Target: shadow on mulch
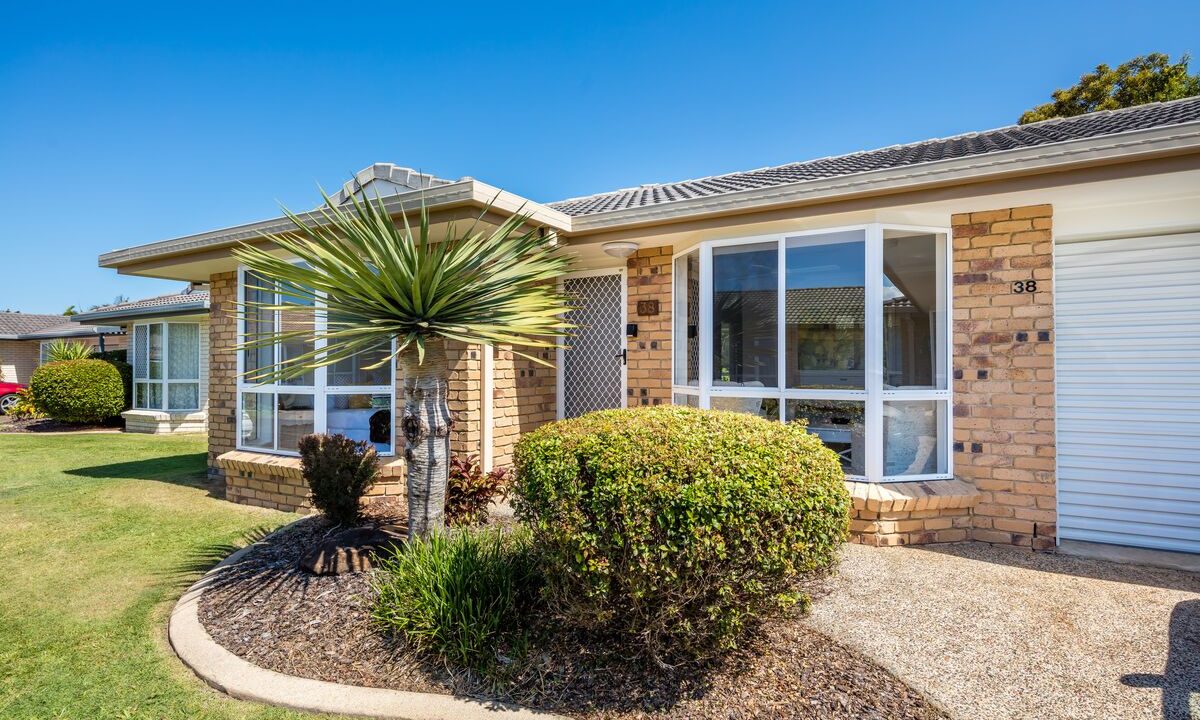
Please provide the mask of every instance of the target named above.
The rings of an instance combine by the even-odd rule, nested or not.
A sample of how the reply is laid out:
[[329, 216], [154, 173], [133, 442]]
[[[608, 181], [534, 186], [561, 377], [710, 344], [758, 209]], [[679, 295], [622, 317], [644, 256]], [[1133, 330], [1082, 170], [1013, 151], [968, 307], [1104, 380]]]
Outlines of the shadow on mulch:
[[584, 718], [681, 718], [865, 718], [923, 720], [946, 717], [934, 705], [869, 660], [813, 631], [800, 618], [772, 622], [751, 636], [737, 652], [707, 663], [666, 672], [649, 660], [621, 657], [603, 641], [566, 633], [549, 621], [531, 630], [532, 641], [522, 660], [512, 662], [507, 678], [490, 680], [449, 668], [414, 651], [403, 639], [382, 633], [369, 616], [374, 597], [370, 573], [312, 577], [296, 567], [300, 555], [323, 537], [339, 529], [314, 516], [272, 536], [218, 574], [200, 600], [199, 617], [212, 637], [222, 646], [256, 665], [288, 674], [347, 684], [501, 700]]

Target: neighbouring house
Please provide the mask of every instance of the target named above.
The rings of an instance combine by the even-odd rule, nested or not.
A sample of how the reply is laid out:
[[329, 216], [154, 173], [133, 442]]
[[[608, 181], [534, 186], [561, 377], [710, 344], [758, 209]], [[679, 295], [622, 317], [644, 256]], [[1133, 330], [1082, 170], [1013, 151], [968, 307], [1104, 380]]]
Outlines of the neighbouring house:
[[[553, 202], [535, 202], [472, 178], [443, 179], [382, 163], [359, 172], [335, 198], [379, 194], [396, 214], [428, 205], [435, 228], [490, 208], [490, 220], [520, 211], [577, 262], [561, 287], [586, 301], [572, 315], [580, 330], [551, 370], [520, 359], [503, 347], [457, 347], [453, 367], [454, 452], [480, 454], [486, 464], [508, 464], [519, 433], [551, 420], [600, 408], [671, 403], [749, 412], [780, 422], [803, 421], [841, 456], [854, 502], [853, 535], [858, 542], [886, 545], [975, 540], [1047, 549], [1059, 543], [1104, 543], [1200, 553], [1200, 112], [1200, 97], [986, 131], [681, 182], [658, 183]], [[379, 492], [402, 492], [402, 451], [389, 424], [398, 398], [394, 373], [330, 367], [295, 385], [254, 385], [240, 375], [275, 356], [238, 352], [237, 298], [253, 294], [230, 250], [290, 225], [279, 217], [106, 253], [99, 264], [123, 273], [209, 284], [209, 462], [233, 501], [284, 508], [307, 502], [295, 455], [296, 440], [308, 431], [342, 432], [373, 441], [389, 460]]]
[[209, 292], [191, 284], [182, 292], [95, 308], [70, 318], [78, 323], [102, 323], [120, 328], [129, 339], [127, 359], [133, 370], [132, 408], [122, 413], [126, 432], [153, 433], [204, 432], [207, 425], [209, 362]]
[[27, 385], [35, 369], [47, 360], [48, 347], [55, 341], [67, 341], [85, 344], [97, 352], [123, 350], [126, 346], [126, 340], [121, 327], [103, 324], [82, 324], [74, 321], [74, 316], [36, 314], [17, 312], [0, 312], [0, 381], [11, 382]]

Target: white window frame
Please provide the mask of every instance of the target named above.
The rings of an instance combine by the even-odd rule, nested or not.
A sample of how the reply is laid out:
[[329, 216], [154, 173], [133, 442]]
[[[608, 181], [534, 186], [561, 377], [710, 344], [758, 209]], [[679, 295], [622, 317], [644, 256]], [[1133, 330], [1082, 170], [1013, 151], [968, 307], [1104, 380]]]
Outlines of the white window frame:
[[[245, 376], [245, 350], [236, 350], [236, 449], [249, 452], [288, 456], [299, 456], [298, 450], [279, 449], [279, 421], [278, 394], [313, 395], [313, 433], [327, 432], [327, 397], [339, 395], [389, 395], [391, 422], [390, 433], [391, 451], [378, 453], [382, 457], [394, 457], [397, 451], [396, 364], [394, 360], [389, 362], [389, 385], [357, 386], [343, 386], [327, 385], [328, 366], [315, 368], [313, 386], [247, 382]], [[245, 392], [271, 396], [273, 431], [271, 448], [244, 445], [242, 441], [243, 401]], [[245, 278], [248, 271], [244, 266], [238, 266], [237, 303], [245, 302]], [[314, 307], [314, 325], [318, 332], [324, 331], [326, 318], [319, 301]], [[246, 341], [245, 312], [239, 312], [237, 322], [237, 342], [239, 346]], [[277, 311], [274, 315], [275, 331], [279, 332], [281, 314]], [[325, 340], [317, 339], [315, 348], [319, 350], [325, 347]], [[392, 351], [396, 347], [393, 340]]]
[[[158, 321], [133, 323], [128, 333], [130, 338], [128, 353], [132, 374], [132, 410], [160, 411], [174, 413], [185, 413], [198, 412], [203, 404], [201, 396], [204, 357], [200, 357], [203, 343], [197, 341], [197, 365], [198, 371], [196, 379], [169, 379], [169, 341], [170, 327], [174, 325], [196, 325], [198, 336], [202, 329], [200, 322], [174, 322], [167, 320]], [[136, 330], [138, 326], [145, 327], [149, 344], [150, 326], [161, 325], [163, 341], [162, 378], [140, 378], [136, 376], [137, 354]], [[170, 384], [189, 385], [197, 385], [197, 407], [169, 409]], [[160, 407], [137, 407], [137, 384], [156, 384], [162, 386]], [[147, 356], [147, 369], [150, 360]]]
[[[790, 399], [862, 402], [864, 407], [865, 475], [846, 475], [849, 480], [885, 483], [948, 479], [954, 478], [952, 366], [953, 287], [950, 228], [889, 223], [867, 223], [704, 241], [672, 254], [672, 274], [677, 259], [698, 251], [700, 260], [699, 327], [699, 386], [680, 385], [676, 376], [675, 347], [673, 342], [670, 366], [672, 403], [676, 395], [698, 396], [700, 408], [710, 408], [712, 397], [747, 397], [779, 400], [779, 422], [787, 422], [786, 401]], [[865, 249], [864, 303], [866, 307], [864, 344], [865, 362], [864, 389], [851, 390], [787, 388], [787, 351], [783, 320], [786, 316], [786, 252], [788, 239], [857, 231], [864, 232]], [[714, 385], [712, 377], [713, 309], [713, 248], [766, 243], [777, 243], [777, 388], [734, 387]], [[943, 251], [937, 254], [945, 307], [937, 331], [939, 344], [933, 376], [944, 378], [943, 389], [884, 389], [883, 364], [883, 237], [886, 230], [934, 234], [944, 237]], [[941, 409], [937, 431], [937, 451], [945, 460], [946, 472], [896, 476], [883, 475], [883, 410], [885, 402], [918, 401], [939, 400]], [[672, 335], [675, 339], [676, 280], [671, 281]]]

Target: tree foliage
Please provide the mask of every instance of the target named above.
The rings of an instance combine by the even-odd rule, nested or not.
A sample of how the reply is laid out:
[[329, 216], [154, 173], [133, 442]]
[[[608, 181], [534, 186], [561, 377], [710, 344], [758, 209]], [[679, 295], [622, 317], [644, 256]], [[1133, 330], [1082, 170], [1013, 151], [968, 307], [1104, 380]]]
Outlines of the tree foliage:
[[1124, 108], [1155, 102], [1162, 102], [1200, 95], [1200, 74], [1188, 74], [1189, 55], [1183, 55], [1178, 63], [1171, 64], [1168, 54], [1153, 53], [1131, 59], [1114, 69], [1105, 64], [1098, 65], [1094, 71], [1083, 75], [1078, 83], [1070, 88], [1055, 90], [1052, 94], [1053, 101], [1036, 107], [1022, 114], [1018, 123], [1025, 124], [1054, 118], [1076, 116], [1096, 111]]

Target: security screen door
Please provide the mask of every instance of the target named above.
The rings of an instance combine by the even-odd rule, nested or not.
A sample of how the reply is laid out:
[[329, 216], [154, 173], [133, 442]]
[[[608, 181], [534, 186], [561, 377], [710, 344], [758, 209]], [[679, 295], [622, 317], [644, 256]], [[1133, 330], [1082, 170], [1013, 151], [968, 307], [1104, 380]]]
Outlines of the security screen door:
[[559, 351], [559, 364], [562, 381], [558, 414], [564, 418], [575, 417], [594, 410], [624, 407], [626, 348], [625, 339], [624, 274], [619, 270], [611, 273], [567, 277], [562, 282], [563, 292], [571, 298], [572, 307], [567, 316], [569, 322], [576, 326]]

